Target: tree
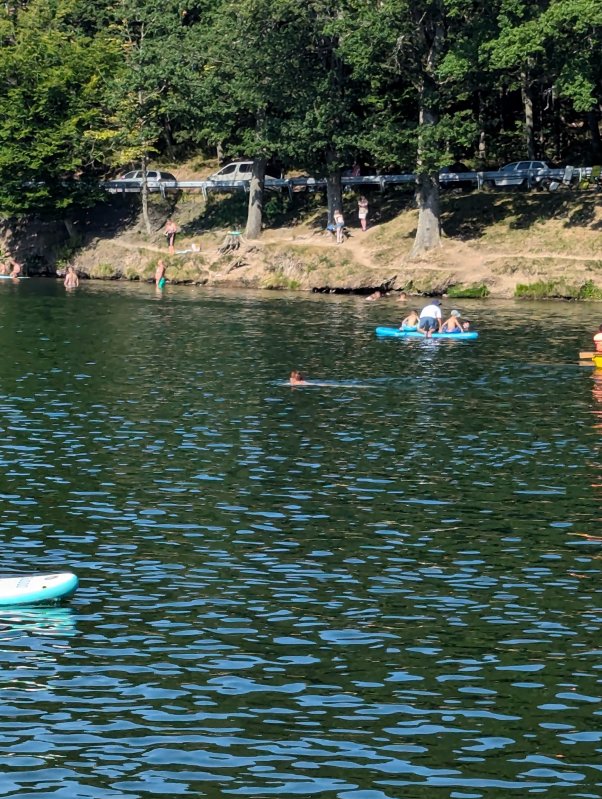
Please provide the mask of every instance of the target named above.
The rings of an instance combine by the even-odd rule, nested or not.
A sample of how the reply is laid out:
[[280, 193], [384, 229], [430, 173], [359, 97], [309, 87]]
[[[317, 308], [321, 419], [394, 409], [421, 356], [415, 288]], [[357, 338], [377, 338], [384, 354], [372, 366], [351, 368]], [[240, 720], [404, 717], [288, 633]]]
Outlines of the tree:
[[119, 56], [110, 39], [101, 31], [81, 30], [74, 21], [76, 4], [67, 0], [33, 0], [22, 6], [4, 6], [0, 12], [0, 33], [3, 49], [0, 65], [0, 213], [16, 215], [61, 209], [66, 213], [71, 208], [92, 203], [97, 196], [96, 179], [102, 159], [86, 135], [88, 130], [98, 126], [104, 102], [101, 75], [114, 69]]
[[394, 159], [401, 140], [413, 158], [416, 174], [415, 198], [420, 213], [412, 255], [419, 256], [440, 245], [439, 168], [454, 161], [452, 152], [460, 145], [466, 146], [475, 140], [476, 124], [472, 117], [470, 90], [473, 84], [474, 60], [482, 16], [475, 12], [473, 0], [384, 0], [368, 9], [362, 0], [349, 0], [353, 3], [356, 31], [347, 33], [346, 51], [360, 53], [354, 57], [356, 73], [370, 80], [370, 70], [380, 75], [380, 88], [386, 98], [380, 105], [384, 136], [380, 136], [381, 159], [388, 150]]

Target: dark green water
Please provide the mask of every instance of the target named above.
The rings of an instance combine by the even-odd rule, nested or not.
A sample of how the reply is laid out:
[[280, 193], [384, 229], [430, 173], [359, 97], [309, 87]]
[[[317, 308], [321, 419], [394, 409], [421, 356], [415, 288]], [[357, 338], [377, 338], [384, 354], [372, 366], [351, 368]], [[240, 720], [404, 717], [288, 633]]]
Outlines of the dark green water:
[[[601, 473], [602, 387], [576, 360], [578, 349], [589, 349], [602, 307], [561, 304], [459, 303], [482, 333], [477, 342], [377, 341], [372, 329], [401, 319], [403, 309], [396, 302], [168, 288], [160, 299], [149, 286], [85, 285], [70, 296], [51, 281], [0, 285], [1, 571], [74, 569], [81, 587], [68, 606], [0, 611], [0, 796], [26, 799], [319, 796], [325, 799], [499, 799], [539, 794], [553, 799], [602, 797]], [[294, 367], [336, 385], [291, 390], [285, 379]]]

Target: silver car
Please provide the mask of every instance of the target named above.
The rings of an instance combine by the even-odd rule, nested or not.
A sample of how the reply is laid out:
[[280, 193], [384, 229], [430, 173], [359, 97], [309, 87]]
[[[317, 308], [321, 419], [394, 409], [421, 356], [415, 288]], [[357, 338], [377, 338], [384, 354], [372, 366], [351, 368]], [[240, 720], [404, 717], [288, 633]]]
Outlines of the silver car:
[[[216, 182], [245, 181], [251, 181], [253, 161], [236, 161], [225, 166], [215, 173], [211, 174], [208, 178], [209, 181]], [[268, 181], [277, 179], [267, 173], [264, 178]]]
[[[147, 170], [147, 180], [150, 188], [158, 188], [158, 184], [167, 181], [173, 181], [177, 182], [177, 178], [172, 173], [156, 170]], [[111, 182], [116, 183], [133, 184], [142, 185], [143, 177], [143, 170], [134, 170], [126, 173]]]
[[549, 164], [540, 160], [525, 160], [527, 161], [514, 162], [506, 165], [497, 171], [507, 173], [507, 178], [506, 176], [494, 179], [494, 184], [499, 187], [514, 186], [528, 186], [529, 178], [527, 174], [530, 169], [530, 183], [537, 184], [547, 175], [551, 168]]

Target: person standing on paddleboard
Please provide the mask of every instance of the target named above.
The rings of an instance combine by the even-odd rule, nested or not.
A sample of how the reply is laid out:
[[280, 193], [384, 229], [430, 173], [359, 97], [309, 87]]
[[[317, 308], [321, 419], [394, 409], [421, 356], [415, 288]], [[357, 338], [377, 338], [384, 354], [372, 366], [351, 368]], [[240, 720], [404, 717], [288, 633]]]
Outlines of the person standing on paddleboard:
[[433, 332], [441, 332], [442, 323], [441, 304], [440, 300], [434, 300], [433, 302], [422, 309], [419, 316], [419, 321], [417, 331], [427, 337], [431, 337]]

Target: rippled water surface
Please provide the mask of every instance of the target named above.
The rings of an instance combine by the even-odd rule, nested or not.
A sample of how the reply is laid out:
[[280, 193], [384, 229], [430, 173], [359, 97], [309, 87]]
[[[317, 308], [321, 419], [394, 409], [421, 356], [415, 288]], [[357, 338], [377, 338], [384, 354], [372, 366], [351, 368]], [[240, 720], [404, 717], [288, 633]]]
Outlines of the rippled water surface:
[[[0, 286], [1, 571], [74, 570], [81, 588], [65, 607], [0, 610], [0, 795], [6, 797], [267, 797], [318, 796], [327, 799], [469, 799], [532, 795], [599, 799], [602, 795], [601, 474], [602, 383], [577, 363], [577, 351], [589, 347], [602, 307], [561, 304], [459, 303], [482, 333], [478, 342], [378, 341], [372, 329], [399, 320], [405, 309], [391, 299], [369, 304], [361, 299], [168, 288], [161, 298], [149, 286], [85, 285], [71, 296], [52, 282]], [[327, 385], [291, 389], [285, 382], [292, 367]]]

